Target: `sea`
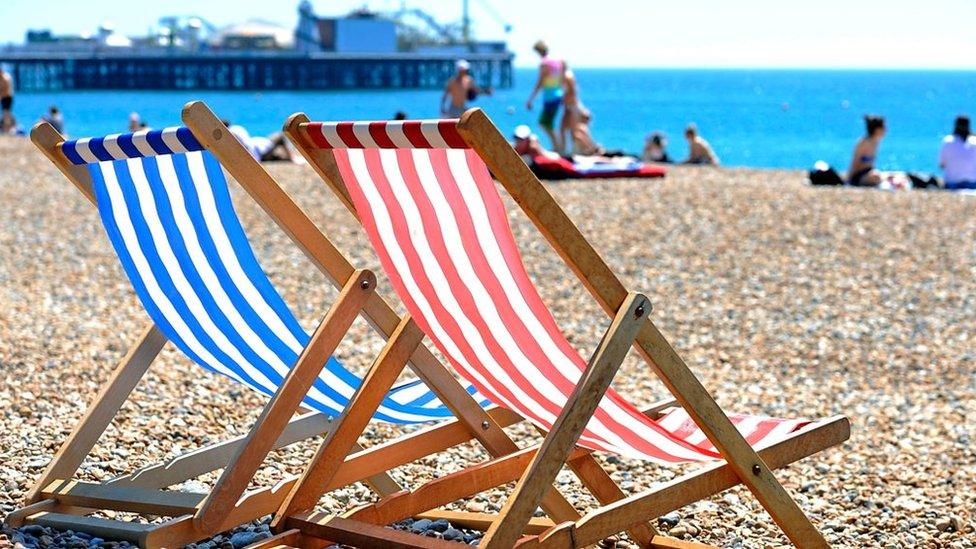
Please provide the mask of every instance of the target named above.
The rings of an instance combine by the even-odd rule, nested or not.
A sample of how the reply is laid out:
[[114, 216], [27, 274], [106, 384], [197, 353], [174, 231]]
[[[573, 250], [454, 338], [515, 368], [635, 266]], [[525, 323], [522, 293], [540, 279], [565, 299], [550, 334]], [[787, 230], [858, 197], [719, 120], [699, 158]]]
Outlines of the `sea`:
[[[876, 164], [880, 169], [938, 173], [937, 156], [941, 138], [951, 131], [954, 116], [967, 111], [976, 117], [976, 71], [613, 69], [578, 68], [576, 72], [582, 100], [593, 114], [592, 133], [605, 147], [638, 153], [650, 131], [665, 132], [670, 155], [681, 160], [688, 153], [682, 129], [695, 122], [701, 135], [711, 143], [724, 165], [772, 168], [808, 168], [820, 159], [842, 170], [847, 168], [854, 143], [864, 133], [862, 117], [868, 113], [886, 116], [888, 132], [881, 145]], [[137, 112], [152, 127], [178, 125], [181, 106], [194, 98], [206, 101], [219, 115], [244, 126], [254, 135], [267, 135], [279, 130], [286, 117], [299, 110], [318, 120], [385, 120], [402, 110], [412, 118], [437, 118], [441, 90], [262, 91], [262, 92], [190, 91], [84, 91], [17, 94], [14, 114], [27, 127], [53, 103], [64, 112], [67, 133], [76, 138], [124, 131], [130, 112]], [[514, 87], [478, 97], [471, 105], [484, 108], [503, 132], [510, 133], [519, 124], [535, 125], [539, 104], [531, 112], [524, 105], [537, 76], [533, 69], [516, 69]]]

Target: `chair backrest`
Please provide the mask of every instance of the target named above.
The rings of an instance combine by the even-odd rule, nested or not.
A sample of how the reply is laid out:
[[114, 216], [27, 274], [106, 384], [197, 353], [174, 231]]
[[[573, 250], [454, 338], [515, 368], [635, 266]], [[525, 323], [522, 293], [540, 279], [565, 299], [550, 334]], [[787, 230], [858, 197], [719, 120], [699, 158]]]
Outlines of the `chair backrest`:
[[[125, 271], [146, 310], [166, 336], [195, 363], [270, 395], [275, 391], [310, 339], [268, 278], [256, 258], [235, 211], [221, 166], [214, 156], [203, 148], [187, 127], [158, 130], [63, 142], [61, 152], [73, 163], [88, 166], [101, 220]], [[451, 416], [423, 383], [415, 381], [396, 387], [380, 407], [375, 419], [398, 423], [413, 423], [440, 419]], [[362, 380], [331, 357], [305, 399], [305, 405], [330, 415], [339, 415]]]
[[[525, 269], [500, 196], [484, 162], [459, 136], [456, 119], [438, 121], [306, 123], [303, 129], [316, 146], [333, 150], [338, 169], [368, 236], [394, 286], [409, 311], [459, 373], [490, 399], [549, 429], [567, 401], [587, 363], [566, 340]], [[611, 389], [605, 395], [579, 441], [581, 446], [659, 462], [680, 462], [713, 459], [719, 455], [682, 409], [675, 410], [653, 421]], [[804, 424], [751, 416], [732, 417], [751, 443], [767, 442]]]

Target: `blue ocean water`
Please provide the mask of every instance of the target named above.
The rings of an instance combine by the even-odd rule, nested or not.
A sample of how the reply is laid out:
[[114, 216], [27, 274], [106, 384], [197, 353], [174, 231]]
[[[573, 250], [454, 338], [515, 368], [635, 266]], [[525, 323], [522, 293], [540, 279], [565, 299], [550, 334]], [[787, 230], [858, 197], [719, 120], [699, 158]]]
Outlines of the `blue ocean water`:
[[[688, 151], [681, 132], [688, 122], [695, 122], [726, 165], [764, 167], [805, 168], [820, 159], [846, 170], [853, 144], [863, 132], [862, 114], [877, 113], [887, 117], [889, 131], [881, 146], [877, 164], [879, 168], [937, 172], [937, 148], [959, 111], [976, 115], [976, 72], [910, 71], [606, 69], [576, 69], [582, 99], [595, 115], [592, 127], [596, 139], [608, 147], [640, 152], [645, 135], [654, 129], [663, 131], [669, 136], [669, 153], [680, 159]], [[51, 104], [57, 104], [65, 114], [68, 133], [76, 137], [124, 131], [128, 114], [136, 110], [154, 127], [178, 124], [180, 107], [191, 99], [205, 99], [218, 114], [248, 127], [253, 134], [267, 134], [279, 129], [288, 114], [305, 110], [314, 120], [385, 119], [402, 109], [412, 117], [437, 117], [440, 90], [397, 90], [387, 91], [286, 92], [130, 91], [41, 93], [20, 93], [16, 100], [16, 114], [27, 126]], [[505, 133], [522, 123], [533, 124], [539, 110], [528, 112], [524, 104], [535, 77], [534, 70], [516, 70], [514, 88], [479, 98], [474, 104], [485, 109]]]

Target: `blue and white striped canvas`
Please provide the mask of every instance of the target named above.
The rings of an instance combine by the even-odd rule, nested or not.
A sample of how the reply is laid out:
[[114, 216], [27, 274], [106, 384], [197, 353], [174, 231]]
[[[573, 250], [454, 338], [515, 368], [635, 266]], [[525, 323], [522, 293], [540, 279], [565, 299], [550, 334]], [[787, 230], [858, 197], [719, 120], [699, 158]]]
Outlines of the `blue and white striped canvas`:
[[[269, 395], [273, 394], [310, 339], [270, 282], [255, 257], [233, 207], [223, 172], [217, 160], [200, 146], [186, 128], [146, 132], [140, 137], [120, 136], [65, 142], [61, 149], [72, 162], [89, 166], [101, 220], [124, 268], [147, 312], [169, 339], [197, 364]], [[396, 386], [384, 400], [374, 419], [395, 423], [420, 423], [453, 416], [420, 380]], [[307, 406], [330, 415], [339, 415], [362, 380], [331, 357], [304, 401]], [[489, 403], [469, 387], [469, 391], [485, 406]]]

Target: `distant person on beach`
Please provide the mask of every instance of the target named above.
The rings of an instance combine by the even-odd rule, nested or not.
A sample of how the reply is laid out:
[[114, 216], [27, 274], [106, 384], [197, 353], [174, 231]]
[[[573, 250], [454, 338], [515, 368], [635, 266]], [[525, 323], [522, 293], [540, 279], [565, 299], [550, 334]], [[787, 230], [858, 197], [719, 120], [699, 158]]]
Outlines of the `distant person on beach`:
[[650, 134], [646, 139], [642, 155], [642, 160], [646, 162], [661, 163], [671, 163], [672, 161], [666, 151], [667, 142], [666, 137], [663, 133], [657, 131]]
[[955, 119], [953, 133], [945, 137], [939, 155], [939, 164], [943, 171], [944, 175], [945, 188], [953, 190], [962, 189], [976, 189], [976, 136], [972, 135], [969, 116], [961, 115]]
[[64, 119], [62, 114], [57, 106], [51, 105], [47, 113], [41, 116], [41, 120], [50, 124], [57, 131], [62, 134], [64, 133]]
[[559, 109], [563, 102], [564, 89], [563, 82], [565, 70], [565, 65], [563, 61], [549, 55], [549, 49], [545, 42], [540, 40], [532, 47], [541, 57], [538, 79], [526, 103], [526, 108], [531, 110], [535, 98], [541, 90], [543, 98], [542, 111], [539, 118], [539, 124], [550, 138], [554, 150], [558, 152], [564, 151], [564, 143], [555, 130], [555, 122]]
[[128, 119], [128, 128], [129, 132], [137, 132], [146, 127], [146, 124], [142, 120], [140, 115], [136, 112], [130, 112]]
[[448, 118], [459, 118], [468, 108], [467, 102], [476, 99], [478, 95], [482, 93], [490, 95], [492, 90], [479, 88], [470, 73], [470, 63], [462, 58], [455, 63], [456, 73], [446, 84], [440, 103], [441, 116]]
[[708, 142], [698, 134], [697, 126], [692, 123], [687, 126], [684, 134], [689, 146], [689, 155], [687, 159], [682, 162], [683, 164], [700, 165], [712, 165], [716, 166], [720, 165], [719, 159]]
[[579, 124], [583, 122], [583, 113], [587, 111], [580, 100], [577, 80], [574, 73], [564, 61], [563, 64], [564, 68], [563, 79], [563, 100], [564, 110], [560, 125], [559, 134], [559, 138], [562, 143], [567, 143], [571, 142], [575, 145], [576, 143], [573, 137], [574, 130]]
[[885, 121], [883, 117], [874, 115], [864, 115], [866, 135], [859, 140], [854, 149], [850, 166], [848, 170], [848, 184], [855, 186], [878, 186], [883, 180], [882, 174], [874, 168], [879, 145], [886, 132]]
[[278, 132], [267, 137], [251, 136], [247, 129], [240, 125], [236, 125], [225, 119], [223, 123], [228, 129], [257, 161], [286, 161], [295, 162], [296, 158], [288, 147], [283, 134]]
[[408, 116], [406, 112], [401, 110], [402, 111], [397, 111], [394, 116], [393, 120], [397, 121], [401, 121], [409, 119], [408, 118]]
[[16, 127], [16, 121], [12, 113], [14, 94], [14, 89], [12, 76], [0, 65], [0, 134], [13, 133]]
[[555, 152], [546, 150], [541, 144], [536, 136], [527, 125], [520, 125], [515, 128], [513, 135], [513, 147], [518, 154], [530, 165], [534, 158], [539, 157], [559, 158], [559, 154]]
[[575, 155], [600, 155], [604, 154], [604, 148], [594, 140], [589, 125], [592, 119], [591, 113], [588, 110], [584, 109], [575, 115], [576, 120], [572, 127], [572, 153]]

